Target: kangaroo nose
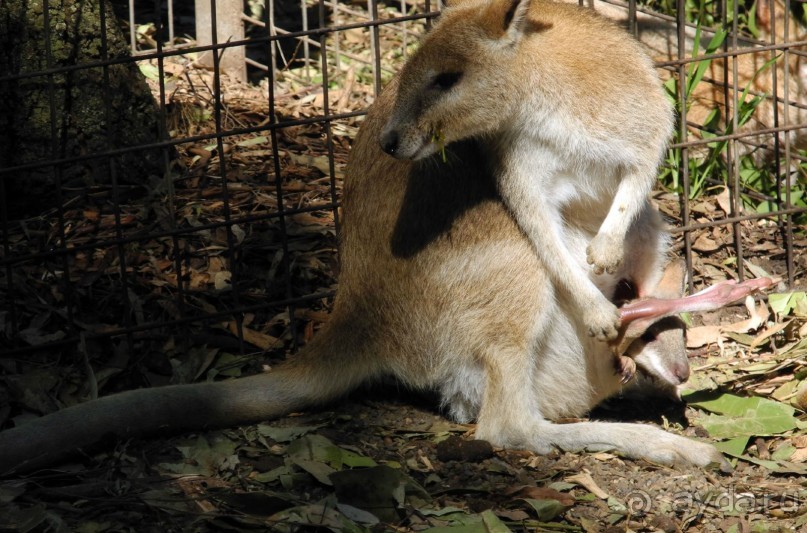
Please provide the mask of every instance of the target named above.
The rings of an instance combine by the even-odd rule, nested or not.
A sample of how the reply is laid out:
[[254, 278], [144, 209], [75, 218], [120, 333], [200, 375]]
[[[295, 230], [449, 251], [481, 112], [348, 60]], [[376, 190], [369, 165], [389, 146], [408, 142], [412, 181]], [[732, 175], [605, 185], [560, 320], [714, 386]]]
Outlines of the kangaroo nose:
[[386, 153], [390, 155], [394, 155], [397, 150], [399, 146], [399, 137], [398, 133], [394, 130], [390, 130], [382, 134], [380, 138], [380, 143], [382, 150]]
[[673, 373], [680, 383], [685, 383], [688, 379], [690, 375], [690, 368], [688, 363], [676, 364], [673, 369]]

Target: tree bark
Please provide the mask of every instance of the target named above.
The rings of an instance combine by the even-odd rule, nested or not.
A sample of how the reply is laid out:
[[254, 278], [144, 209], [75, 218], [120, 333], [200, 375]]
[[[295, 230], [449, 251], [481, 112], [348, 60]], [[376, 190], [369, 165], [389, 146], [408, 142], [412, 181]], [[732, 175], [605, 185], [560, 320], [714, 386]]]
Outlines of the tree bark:
[[[53, 161], [155, 142], [160, 139], [155, 102], [137, 65], [132, 62], [24, 77], [17, 77], [65, 67], [78, 66], [107, 59], [127, 58], [130, 54], [125, 38], [111, 9], [105, 0], [5, 0], [0, 3], [0, 169]], [[12, 216], [30, 215], [56, 205], [58, 186], [66, 194], [93, 186], [111, 184], [114, 174], [119, 183], [146, 184], [150, 174], [162, 174], [159, 150], [152, 149], [76, 162], [42, 166], [0, 174], [6, 193], [6, 207]]]

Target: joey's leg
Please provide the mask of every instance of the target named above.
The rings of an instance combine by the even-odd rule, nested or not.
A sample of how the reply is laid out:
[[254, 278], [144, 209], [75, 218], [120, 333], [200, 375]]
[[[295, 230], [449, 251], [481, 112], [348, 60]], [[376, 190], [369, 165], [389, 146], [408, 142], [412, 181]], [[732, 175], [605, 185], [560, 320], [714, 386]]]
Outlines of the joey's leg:
[[536, 176], [536, 169], [540, 169], [544, 159], [540, 154], [533, 153], [533, 157], [515, 161], [505, 161], [499, 177], [499, 188], [502, 198], [512, 213], [517, 223], [530, 240], [538, 256], [554, 284], [564, 296], [571, 298], [580, 313], [589, 335], [601, 340], [615, 339], [620, 323], [618, 310], [595, 285], [586, 269], [573, 255], [564, 236], [565, 228], [559, 204], [562, 200], [552, 197], [552, 185], [545, 182], [552, 178], [548, 176]]
[[615, 451], [629, 457], [666, 465], [681, 466], [693, 465], [703, 467], [713, 465], [725, 472], [731, 472], [731, 466], [717, 449], [710, 444], [672, 434], [654, 426], [628, 423], [584, 422], [568, 424], [554, 424], [549, 421], [541, 424], [536, 440], [539, 451], [549, 444], [566, 451]]
[[627, 233], [637, 218], [648, 205], [648, 196], [656, 177], [655, 166], [645, 166], [633, 169], [622, 178], [610, 209], [597, 234], [587, 248], [587, 260], [593, 267], [595, 273], [600, 275], [604, 272], [613, 273], [623, 262], [625, 255], [625, 241]]
[[[661, 216], [657, 210], [646, 200], [644, 206], [640, 211], [625, 237], [624, 250], [625, 261], [620, 271], [622, 277], [631, 281], [637, 291], [636, 298], [642, 298], [657, 294], [656, 289], [666, 272], [665, 268], [669, 261], [668, 256], [670, 237]], [[679, 297], [683, 292], [683, 286], [684, 280], [682, 276], [678, 283], [668, 283], [664, 288], [664, 294], [657, 295], [665, 297]]]
[[632, 380], [636, 374], [637, 368], [635, 360], [631, 357], [614, 352], [614, 363], [615, 373], [620, 376], [622, 385], [626, 384]]

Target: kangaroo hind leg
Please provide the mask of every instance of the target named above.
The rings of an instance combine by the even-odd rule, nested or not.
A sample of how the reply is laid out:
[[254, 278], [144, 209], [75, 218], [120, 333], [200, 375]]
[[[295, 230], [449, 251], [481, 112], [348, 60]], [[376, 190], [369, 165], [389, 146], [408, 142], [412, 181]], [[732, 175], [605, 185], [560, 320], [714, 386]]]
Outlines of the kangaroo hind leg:
[[627, 457], [646, 460], [654, 463], [672, 466], [688, 466], [693, 465], [701, 467], [715, 466], [725, 472], [730, 472], [732, 467], [718, 450], [710, 444], [675, 435], [653, 426], [633, 423], [583, 422], [568, 424], [555, 424], [546, 422], [540, 426], [539, 447], [545, 447], [548, 443], [565, 451], [615, 451]]
[[516, 448], [527, 448], [540, 453], [549, 453], [552, 449], [551, 445], [538, 446], [533, 437], [538, 426], [543, 419], [535, 396], [534, 379], [534, 361], [528, 349], [516, 347], [506, 348], [499, 346], [495, 353], [490, 353], [484, 360], [484, 389], [477, 419], [476, 438], [486, 440], [497, 446]]

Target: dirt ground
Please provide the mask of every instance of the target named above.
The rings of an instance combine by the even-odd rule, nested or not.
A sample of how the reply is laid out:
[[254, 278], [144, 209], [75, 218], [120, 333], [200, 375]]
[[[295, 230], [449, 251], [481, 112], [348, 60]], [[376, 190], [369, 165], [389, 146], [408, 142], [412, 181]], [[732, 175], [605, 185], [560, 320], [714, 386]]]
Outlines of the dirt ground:
[[[431, 407], [427, 399], [403, 395], [390, 401], [390, 390], [378, 389], [361, 393], [324, 411], [283, 418], [265, 425], [115, 444], [114, 450], [34, 475], [0, 483], [0, 528], [5, 531], [316, 531], [521, 531], [800, 531], [804, 523], [804, 474], [774, 474], [763, 467], [739, 461], [732, 475], [700, 469], [676, 469], [622, 458], [608, 453], [538, 455], [517, 450], [495, 450], [487, 446], [463, 447], [474, 427], [452, 425]], [[644, 414], [663, 421], [687, 421], [681, 405], [645, 405]], [[696, 426], [685, 428], [684, 434], [703, 437], [703, 431]], [[338, 474], [359, 474], [356, 479], [341, 479]], [[612, 418], [611, 413], [599, 413], [598, 418]]]
[[[104, 443], [52, 469], [0, 480], [0, 531], [148, 532], [153, 531], [451, 531], [462, 532], [549, 531], [621, 532], [638, 531], [802, 531], [807, 523], [806, 336], [807, 305], [802, 292], [692, 317], [689, 340], [692, 369], [690, 405], [654, 398], [614, 398], [590, 415], [598, 420], [632, 420], [661, 425], [673, 432], [718, 443], [735, 466], [732, 474], [706, 469], [664, 467], [607, 453], [555, 453], [542, 457], [526, 451], [495, 449], [473, 438], [474, 426], [454, 425], [439, 413], [434, 398], [404, 391], [394, 383], [373, 386], [327, 408], [241, 428]], [[247, 316], [240, 326], [225, 320], [208, 329], [134, 338], [138, 359], [116, 360], [114, 344], [88, 345], [87, 353], [107, 353], [86, 361], [36, 353], [27, 360], [5, 360], [0, 368], [0, 424], [88, 399], [86, 362], [91, 365], [102, 395], [129, 388], [252, 374], [289, 354], [293, 338], [306, 342], [326, 320], [336, 282], [334, 211], [327, 206], [332, 185], [324, 131], [316, 124], [303, 124], [279, 131], [284, 193], [278, 199], [269, 138], [251, 135], [234, 138], [227, 148], [231, 172], [229, 216], [236, 218], [279, 206], [323, 208], [288, 216], [286, 229], [293, 238], [291, 280], [300, 295], [324, 291], [322, 296], [290, 312], [284, 308]], [[175, 241], [143, 238], [128, 254], [131, 294], [147, 321], [176, 319], [171, 292], [178, 280], [170, 259]], [[223, 219], [215, 181], [220, 155], [208, 146], [178, 145], [182, 175], [171, 198], [177, 222], [203, 226]], [[262, 221], [243, 229], [240, 239], [247, 301], [283, 296], [267, 272], [277, 273], [278, 225]], [[209, 132], [210, 75], [178, 64], [167, 64], [174, 126], [189, 136]], [[117, 256], [106, 250], [70, 257], [74, 275], [81, 279], [84, 324], [113, 327], [105, 321], [121, 314], [117, 302], [90, 297], [113, 292]], [[691, 235], [695, 289], [737, 275], [730, 225], [698, 230]], [[785, 247], [776, 221], [749, 221], [736, 225], [744, 244], [745, 276], [784, 275]], [[64, 213], [71, 243], [81, 245], [112, 238], [110, 198], [97, 197]], [[42, 299], [62, 301], [52, 286], [43, 294], [36, 280], [47, 278], [49, 264], [29, 264], [21, 275], [30, 285], [31, 308], [21, 310], [21, 321], [31, 321], [25, 339], [33, 344], [59, 333], [59, 316], [36, 309]], [[187, 262], [194, 306], [213, 310], [221, 296], [214, 290], [229, 282], [226, 259], [199, 251]], [[231, 126], [252, 126], [265, 120], [265, 87], [228, 87], [227, 116]], [[322, 112], [323, 96], [315, 85], [298, 84], [279, 94], [280, 116], [290, 120]], [[123, 229], [128, 235], [157, 225], [169, 196], [159, 190], [144, 208], [135, 197], [124, 205]], [[360, 118], [333, 123], [334, 189], [339, 194], [344, 164]], [[372, 83], [354, 77], [349, 90], [332, 91], [332, 110], [348, 113], [366, 107]], [[12, 238], [12, 246], [37, 251], [54, 231], [47, 217], [28, 221]], [[717, 187], [691, 205], [695, 223], [725, 217], [724, 191]], [[793, 257], [798, 281], [807, 267], [807, 237], [797, 228]], [[194, 250], [211, 251], [227, 241], [219, 229], [195, 236]], [[658, 191], [655, 202], [671, 220], [680, 219], [678, 198], [670, 192]], [[188, 353], [177, 339], [188, 333], [205, 344]], [[252, 351], [235, 357], [238, 327]], [[686, 247], [679, 234], [673, 246], [678, 253]]]

